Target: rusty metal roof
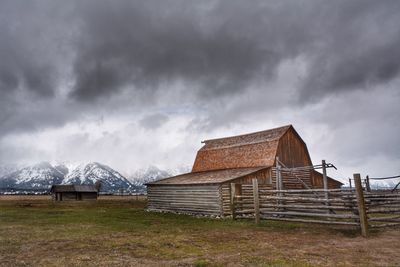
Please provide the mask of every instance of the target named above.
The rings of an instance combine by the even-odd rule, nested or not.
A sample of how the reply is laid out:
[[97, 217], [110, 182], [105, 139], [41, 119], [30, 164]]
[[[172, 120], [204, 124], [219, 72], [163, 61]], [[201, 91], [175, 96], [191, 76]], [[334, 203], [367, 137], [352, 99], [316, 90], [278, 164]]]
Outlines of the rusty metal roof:
[[198, 151], [193, 167], [192, 172], [207, 171], [212, 170], [238, 168], [253, 167], [268, 167], [273, 166], [280, 138], [293, 126], [289, 125], [281, 127], [258, 132], [235, 136], [223, 138], [202, 141], [205, 145]]
[[167, 185], [200, 184], [216, 184], [225, 182], [248, 175], [254, 173], [266, 168], [264, 167], [258, 167], [256, 168], [243, 168], [231, 169], [219, 170], [200, 172], [194, 172], [183, 174], [153, 182], [146, 184], [149, 185]]

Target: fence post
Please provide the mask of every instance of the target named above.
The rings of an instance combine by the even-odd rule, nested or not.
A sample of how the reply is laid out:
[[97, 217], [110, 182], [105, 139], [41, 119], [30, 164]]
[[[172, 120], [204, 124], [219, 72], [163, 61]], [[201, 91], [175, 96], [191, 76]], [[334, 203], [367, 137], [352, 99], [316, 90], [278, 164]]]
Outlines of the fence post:
[[[326, 202], [326, 206], [329, 206], [329, 202], [328, 183], [326, 167], [326, 161], [324, 160], [322, 160], [323, 179], [323, 182], [324, 194]], [[329, 213], [332, 211], [328, 209], [327, 208], [327, 213]]]
[[259, 224], [260, 220], [259, 200], [258, 182], [257, 178], [253, 178], [252, 182], [253, 188], [254, 207], [255, 221], [256, 224]]
[[[278, 190], [278, 193], [276, 195], [279, 197], [283, 196], [282, 195], [280, 191], [283, 190], [283, 184], [281, 174], [281, 167], [279, 163], [279, 157], [276, 157], [276, 190]], [[281, 202], [282, 201], [278, 199], [277, 202], [277, 206], [280, 206]], [[279, 208], [278, 209], [279, 211]]]
[[279, 157], [276, 157], [276, 190], [280, 190], [282, 189], [281, 186], [281, 173], [279, 161]]
[[369, 175], [367, 175], [366, 178], [366, 190], [369, 192], [371, 192], [370, 182], [369, 177]]
[[231, 208], [232, 218], [234, 220], [236, 219], [235, 208], [235, 202], [236, 190], [235, 183], [231, 183], [230, 186], [231, 191], [230, 189], [231, 196], [230, 194], [231, 199], [230, 204], [231, 204]]
[[327, 190], [328, 188], [327, 171], [326, 173], [326, 161], [324, 160], [322, 160], [322, 164], [323, 176], [323, 186], [324, 190]]
[[359, 173], [355, 173], [357, 174], [353, 174], [355, 187], [356, 189], [357, 200], [359, 215], [360, 221], [361, 233], [363, 237], [367, 237], [369, 233], [368, 228], [368, 221], [367, 217], [366, 210], [364, 195], [362, 186], [361, 181], [361, 177]]

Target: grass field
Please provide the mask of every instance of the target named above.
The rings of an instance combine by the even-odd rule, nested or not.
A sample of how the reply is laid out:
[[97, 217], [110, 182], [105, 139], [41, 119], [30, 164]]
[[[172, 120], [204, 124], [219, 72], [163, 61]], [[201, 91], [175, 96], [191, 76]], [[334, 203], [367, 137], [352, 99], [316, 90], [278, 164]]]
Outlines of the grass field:
[[0, 200], [0, 266], [192, 266], [349, 266], [353, 265], [372, 266], [400, 266], [400, 229], [390, 229], [373, 232], [371, 237], [367, 239], [360, 237], [357, 230], [312, 225], [276, 222], [264, 222], [256, 227], [252, 221], [239, 221], [198, 218], [182, 215], [145, 212], [145, 201], [124, 198], [101, 200], [96, 202], [54, 203], [44, 198], [32, 199]]

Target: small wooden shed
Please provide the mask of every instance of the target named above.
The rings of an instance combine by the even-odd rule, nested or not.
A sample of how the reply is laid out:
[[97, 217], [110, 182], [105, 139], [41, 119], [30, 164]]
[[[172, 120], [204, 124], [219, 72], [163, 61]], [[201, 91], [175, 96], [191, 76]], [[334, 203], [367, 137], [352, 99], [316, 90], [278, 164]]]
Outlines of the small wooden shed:
[[[313, 188], [323, 189], [323, 174], [315, 170], [314, 169], [311, 183]], [[331, 189], [340, 189], [343, 184], [343, 183], [328, 176], [327, 175], [328, 184], [328, 188]]]
[[98, 191], [94, 185], [74, 185], [71, 184], [67, 185], [54, 185], [52, 186], [50, 191], [52, 195], [53, 200], [58, 201], [66, 201], [93, 200], [97, 200], [98, 192]]
[[[276, 157], [288, 168], [313, 165], [306, 145], [291, 124], [283, 127], [242, 135], [203, 141], [204, 145], [198, 152], [191, 172], [147, 184], [148, 204], [148, 210], [167, 211], [222, 216], [231, 215], [230, 204], [230, 183], [238, 183], [236, 190], [240, 195], [240, 184], [251, 184], [253, 178], [257, 178], [259, 185], [274, 190], [276, 182]], [[285, 189], [299, 189], [312, 186], [313, 172], [309, 169], [300, 169], [293, 172], [281, 171], [282, 180]]]

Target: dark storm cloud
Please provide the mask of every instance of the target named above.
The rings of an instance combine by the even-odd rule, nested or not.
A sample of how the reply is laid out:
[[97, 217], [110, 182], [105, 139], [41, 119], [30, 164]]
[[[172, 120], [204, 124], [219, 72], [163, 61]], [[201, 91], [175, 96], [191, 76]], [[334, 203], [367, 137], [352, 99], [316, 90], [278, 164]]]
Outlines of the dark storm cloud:
[[[117, 5], [113, 3], [100, 1], [95, 9], [85, 6], [83, 10], [83, 38], [78, 47], [78, 56], [73, 69], [77, 79], [72, 95], [77, 99], [90, 100], [99, 96], [111, 94], [128, 85], [138, 89], [156, 89], [162, 84], [167, 86], [175, 81], [180, 80], [192, 84], [189, 92], [199, 85], [202, 95], [211, 96], [231, 93], [246, 88], [249, 81], [260, 74], [270, 76], [274, 69], [268, 68], [262, 70], [262, 66], [275, 65], [279, 62], [279, 51], [270, 50], [258, 37], [236, 29], [243, 21], [236, 19], [237, 14], [227, 14], [226, 18], [219, 18], [225, 10], [218, 4], [214, 5], [213, 2], [201, 3], [182, 1], [119, 1]], [[243, 7], [242, 12], [245, 20], [252, 15], [251, 23], [258, 23], [262, 17], [257, 9]], [[246, 27], [250, 26], [246, 21]]]
[[82, 6], [82, 37], [78, 45], [78, 56], [74, 66], [76, 81], [72, 94], [77, 99], [89, 101], [100, 96], [111, 95], [128, 86], [138, 89], [157, 89], [162, 85], [167, 86], [178, 79], [189, 83], [188, 93], [194, 92], [203, 97], [225, 96], [246, 90], [250, 85], [260, 79], [271, 79], [276, 69], [283, 60], [303, 56], [309, 65], [309, 70], [303, 79], [298, 93], [301, 99], [308, 99], [315, 95], [322, 96], [337, 91], [364, 88], [371, 83], [378, 84], [391, 80], [399, 74], [400, 36], [400, 1], [333, 1], [329, 2], [311, 1], [294, 1], [276, 2], [256, 1], [249, 2], [239, 1], [178, 1], [96, 1], [96, 7], [92, 3]]
[[63, 10], [69, 6], [64, 4], [64, 9], [57, 9], [51, 2], [30, 1], [1, 1], [0, 6], [0, 137], [9, 133], [34, 131], [49, 125], [58, 126], [71, 118], [70, 114], [64, 109], [63, 104], [54, 102], [54, 98], [59, 87], [59, 69], [63, 69], [60, 62], [65, 60], [61, 58], [64, 54], [63, 49], [64, 43], [61, 37], [67, 35], [68, 31], [64, 31], [60, 29], [68, 29], [67, 25], [63, 25]]
[[[48, 156], [82, 158], [96, 157], [127, 166], [136, 161], [144, 164], [158, 159], [166, 161], [165, 165], [186, 160], [196, 149], [191, 145], [204, 137], [223, 136], [292, 123], [310, 133], [311, 155], [322, 155], [327, 151], [344, 163], [367, 160], [369, 155], [382, 155], [382, 162], [391, 162], [388, 168], [394, 170], [398, 164], [399, 107], [400, 59], [400, 0], [339, 0], [331, 1], [309, 0], [276, 1], [208, 0], [203, 1], [187, 0], [114, 0], [57, 1], [51, 0], [0, 0], [0, 162]], [[180, 157], [168, 156], [172, 148]], [[315, 141], [322, 129], [323, 135], [320, 141]]]
[[[364, 89], [389, 82], [399, 76], [400, 67], [400, 1], [376, 1], [264, 1], [192, 1], [174, 0], [158, 1], [98, 0], [58, 2], [42, 0], [29, 2], [19, 1], [2, 1], [0, 5], [0, 91], [2, 95], [0, 109], [1, 131], [39, 129], [43, 126], [58, 125], [77, 118], [76, 114], [96, 112], [98, 100], [106, 100], [109, 110], [126, 105], [140, 93], [141, 98], [134, 104], [146, 106], [155, 96], [162, 98], [165, 91], [173, 91], [176, 83], [182, 83], [185, 90], [171, 97], [180, 103], [188, 99], [206, 107], [228, 102], [233, 95], [251, 94], [254, 87], [263, 88], [265, 98], [281, 89], [269, 86], [283, 62], [299, 58], [306, 64], [306, 72], [299, 77], [295, 92], [290, 98], [300, 100], [297, 104], [302, 105], [313, 99], [355, 90]], [[127, 96], [120, 104], [107, 100], [122, 93]], [[260, 105], [251, 108], [264, 110], [268, 108], [260, 99]], [[224, 112], [217, 116], [208, 116], [224, 122]], [[43, 119], [40, 114], [56, 114], [48, 119]], [[60, 89], [70, 93], [59, 96]]]
[[3, 94], [15, 93], [18, 89], [30, 91], [41, 97], [48, 97], [54, 95], [54, 88], [56, 85], [56, 76], [55, 67], [57, 60], [49, 59], [45, 51], [49, 48], [46, 39], [48, 33], [53, 35], [53, 31], [43, 24], [49, 22], [35, 17], [43, 15], [43, 10], [33, 3], [24, 3], [16, 1], [3, 1], [0, 6], [0, 74], [0, 92]]
[[[203, 98], [228, 96], [237, 92], [245, 91], [255, 83], [272, 79], [279, 65], [285, 60], [302, 56], [309, 66], [308, 71], [299, 82], [298, 96], [305, 101], [314, 95], [323, 96], [332, 92], [364, 88], [372, 84], [386, 83], [399, 75], [400, 37], [400, 1], [332, 1], [328, 3], [317, 1], [210, 1], [187, 1], [179, 0], [157, 1], [77, 1], [69, 3], [38, 1], [28, 3], [13, 1], [2, 1], [0, 15], [0, 57], [0, 88], [3, 93], [22, 88], [42, 96], [53, 96], [59, 85], [57, 71], [72, 63], [70, 91], [73, 99], [89, 102], [99, 97], [112, 95], [124, 89], [134, 90], [147, 90], [149, 95], [158, 89], [167, 90], [176, 82], [183, 82], [187, 89], [187, 95], [194, 94]], [[60, 53], [60, 47], [64, 47], [69, 53]]]
[[40, 62], [40, 55], [31, 55], [26, 49], [26, 47], [21, 47], [18, 38], [7, 29], [6, 25], [2, 24], [0, 28], [1, 43], [0, 50], [0, 91], [3, 93], [10, 93], [14, 92], [19, 88], [25, 88], [41, 96], [53, 96], [53, 86], [54, 84], [53, 71], [48, 64]]
[[307, 52], [310, 59], [310, 68], [301, 92], [303, 98], [311, 98], [313, 94], [320, 97], [327, 93], [358, 89], [368, 89], [380, 84], [388, 82], [399, 76], [400, 66], [400, 22], [400, 1], [332, 1], [330, 6], [322, 9], [315, 18], [318, 25], [316, 29], [316, 50]]

